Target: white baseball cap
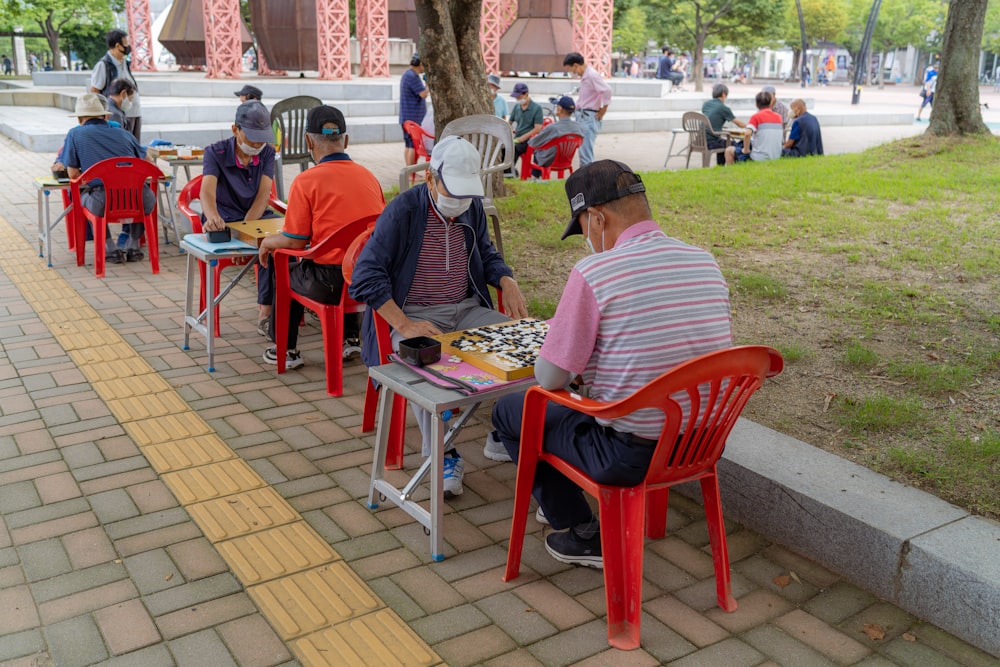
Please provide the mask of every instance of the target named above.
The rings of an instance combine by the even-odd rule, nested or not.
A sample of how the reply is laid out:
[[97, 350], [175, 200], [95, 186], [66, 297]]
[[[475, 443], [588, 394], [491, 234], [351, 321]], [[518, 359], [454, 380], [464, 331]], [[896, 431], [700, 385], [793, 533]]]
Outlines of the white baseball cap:
[[482, 159], [477, 149], [468, 141], [458, 136], [449, 136], [437, 142], [431, 152], [430, 169], [451, 196], [455, 198], [482, 198], [485, 194], [480, 174]]

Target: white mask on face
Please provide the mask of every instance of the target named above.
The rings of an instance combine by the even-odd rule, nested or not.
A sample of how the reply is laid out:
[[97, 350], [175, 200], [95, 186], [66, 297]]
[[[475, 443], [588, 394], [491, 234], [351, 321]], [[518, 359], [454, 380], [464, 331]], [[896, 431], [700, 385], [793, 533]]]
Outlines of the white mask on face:
[[258, 147], [254, 147], [240, 141], [238, 144], [239, 149], [245, 154], [251, 157], [258, 155], [263, 149], [266, 144], [262, 144], [262, 145]]
[[133, 101], [126, 94], [122, 99], [122, 100], [119, 106], [123, 112], [127, 112], [131, 110], [133, 106]]
[[451, 197], [438, 193], [436, 205], [440, 213], [444, 216], [450, 218], [456, 218], [465, 213], [471, 207], [471, 198], [459, 199]]
[[590, 238], [589, 234], [591, 219], [591, 214], [588, 210], [588, 217], [587, 228], [585, 234], [585, 245], [591, 254], [596, 254], [596, 250]]

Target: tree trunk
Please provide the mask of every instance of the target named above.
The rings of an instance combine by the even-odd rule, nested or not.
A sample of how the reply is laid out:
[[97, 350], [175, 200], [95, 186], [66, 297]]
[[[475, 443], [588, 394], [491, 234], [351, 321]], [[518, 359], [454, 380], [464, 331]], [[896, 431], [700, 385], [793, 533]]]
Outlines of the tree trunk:
[[799, 72], [799, 76], [801, 79], [802, 66], [807, 55], [808, 45], [807, 36], [803, 13], [800, 0], [795, 0], [796, 4], [797, 14], [800, 31], [801, 47], [801, 55], [798, 61], [797, 71]]
[[59, 44], [60, 40], [60, 33], [58, 28], [53, 25], [53, 13], [50, 12], [42, 25], [53, 59], [52, 68], [56, 71], [61, 71], [62, 69]]
[[427, 75], [427, 82], [434, 108], [435, 134], [439, 134], [450, 121], [467, 115], [492, 113], [493, 108], [486, 80], [485, 64], [482, 58], [480, 39], [481, 0], [416, 0], [416, 10], [420, 32], [418, 50]]
[[693, 70], [692, 74], [695, 85], [695, 91], [699, 92], [703, 92], [703, 58], [704, 46], [708, 35], [703, 31], [699, 31], [695, 36], [695, 44], [693, 56], [691, 63]]
[[928, 133], [939, 136], [950, 135], [982, 134], [990, 132], [981, 119], [978, 79], [978, 62], [987, 4], [987, 0], [952, 0], [949, 7], [943, 38], [940, 69], [935, 92]]

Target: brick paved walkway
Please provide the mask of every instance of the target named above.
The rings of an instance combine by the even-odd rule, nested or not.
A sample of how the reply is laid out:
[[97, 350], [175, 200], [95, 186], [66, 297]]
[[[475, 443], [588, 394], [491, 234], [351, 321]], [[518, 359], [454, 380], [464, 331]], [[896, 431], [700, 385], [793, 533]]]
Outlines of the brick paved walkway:
[[[530, 518], [521, 578], [509, 584], [501, 581], [515, 467], [482, 457], [483, 423], [466, 429], [459, 447], [467, 461], [466, 494], [449, 503], [445, 535], [452, 557], [431, 563], [423, 531], [398, 509], [365, 509], [373, 436], [359, 434], [365, 368], [357, 361], [346, 364], [345, 398], [332, 399], [325, 394], [321, 339], [311, 318], [301, 340], [306, 367], [278, 376], [259, 359], [265, 345], [255, 332], [254, 290], [242, 284], [225, 300], [215, 374], [206, 372], [203, 345], [196, 340], [188, 353], [180, 349], [184, 260], [172, 245], [161, 247], [161, 275], [151, 276], [147, 262], [109, 267], [107, 279], [95, 279], [92, 266], [76, 267], [58, 232], [53, 269], [46, 269], [34, 246], [35, 194], [29, 176], [45, 173], [51, 156], [33, 154], [0, 137], [0, 402], [0, 665], [275, 665], [290, 664], [607, 665], [996, 665], [996, 660], [736, 524], [728, 527], [738, 611], [727, 615], [715, 606], [714, 581], [703, 515], [697, 505], [675, 494], [669, 516], [669, 536], [646, 547], [642, 650], [626, 653], [607, 648], [601, 573], [559, 564], [543, 553], [541, 527]], [[369, 157], [391, 178], [399, 147], [379, 146], [352, 151], [360, 162]], [[340, 577], [319, 600], [316, 596], [337, 568]], [[412, 429], [406, 467], [417, 465]], [[349, 593], [360, 602], [323, 605]]]

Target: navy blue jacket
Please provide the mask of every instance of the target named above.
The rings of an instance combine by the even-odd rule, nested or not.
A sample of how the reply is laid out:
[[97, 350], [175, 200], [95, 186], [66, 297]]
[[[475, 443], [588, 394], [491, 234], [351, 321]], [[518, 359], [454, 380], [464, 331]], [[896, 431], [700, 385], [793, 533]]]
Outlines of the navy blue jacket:
[[[368, 306], [362, 322], [362, 358], [367, 366], [380, 365], [372, 313], [391, 299], [402, 309], [406, 304], [407, 297], [413, 282], [425, 232], [430, 201], [426, 184], [405, 191], [390, 202], [379, 217], [371, 236], [358, 258], [353, 271], [349, 293], [352, 298]], [[488, 232], [487, 221], [480, 199], [473, 199], [470, 209], [455, 220], [464, 229], [466, 246], [469, 250], [468, 274], [472, 288], [484, 307], [494, 308], [487, 285], [497, 287], [502, 277], [514, 275], [494, 246]]]
[[824, 155], [821, 132], [818, 121], [812, 114], [805, 112], [795, 119], [788, 138], [796, 141], [790, 149], [783, 149], [783, 156], [792, 157], [798, 157], [812, 155]]

